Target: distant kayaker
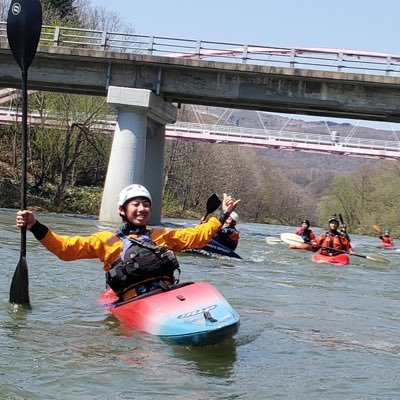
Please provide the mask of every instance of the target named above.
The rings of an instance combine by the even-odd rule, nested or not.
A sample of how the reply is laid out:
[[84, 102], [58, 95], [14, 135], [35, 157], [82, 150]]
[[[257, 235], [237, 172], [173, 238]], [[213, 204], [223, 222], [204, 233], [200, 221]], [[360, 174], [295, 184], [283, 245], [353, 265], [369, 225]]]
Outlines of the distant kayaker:
[[316, 239], [316, 237], [312, 230], [310, 228], [310, 221], [308, 220], [303, 220], [301, 224], [301, 227], [294, 233], [296, 234], [303, 238], [304, 242], [309, 244], [311, 243], [315, 243]]
[[[329, 219], [329, 231], [322, 234], [317, 238], [316, 243], [317, 245], [322, 246], [320, 253], [325, 255], [329, 255], [333, 256], [341, 253], [334, 250], [351, 251], [351, 246], [349, 241], [342, 233], [338, 231], [339, 223], [339, 218], [335, 215]], [[322, 248], [324, 247], [328, 247], [330, 249]]]
[[239, 219], [238, 213], [232, 211], [230, 215], [222, 227], [213, 238], [216, 241], [220, 244], [234, 251], [237, 248], [240, 237], [239, 231], [237, 230], [236, 225]]
[[37, 220], [33, 212], [28, 210], [18, 211], [16, 217], [16, 225], [21, 228], [25, 227], [32, 232], [36, 239], [50, 251], [64, 261], [73, 261], [81, 259], [91, 259], [98, 258], [104, 263], [103, 268], [106, 273], [107, 284], [124, 300], [160, 287], [166, 287], [176, 282], [174, 272], [180, 268], [174, 252], [192, 248], [201, 248], [205, 246], [227, 220], [240, 201], [223, 193], [222, 211], [218, 217], [212, 217], [206, 222], [193, 228], [174, 229], [166, 228], [147, 228], [151, 216], [152, 198], [148, 190], [143, 185], [133, 184], [123, 188], [118, 197], [118, 212], [124, 224], [116, 232], [106, 231], [98, 232], [88, 236], [76, 236], [72, 237], [58, 235]]
[[385, 230], [382, 236], [381, 234], [379, 237], [381, 240], [381, 245], [385, 247], [390, 247], [394, 246], [394, 242], [389, 230]]

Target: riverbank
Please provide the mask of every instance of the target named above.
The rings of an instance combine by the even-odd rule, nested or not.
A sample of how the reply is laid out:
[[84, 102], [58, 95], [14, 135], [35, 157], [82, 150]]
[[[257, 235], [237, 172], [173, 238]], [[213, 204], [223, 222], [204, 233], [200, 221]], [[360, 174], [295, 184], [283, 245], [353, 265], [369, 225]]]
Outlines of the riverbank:
[[[48, 185], [44, 185], [39, 191], [28, 184], [27, 200], [28, 208], [37, 211], [68, 214], [98, 215], [101, 204], [103, 187], [97, 186], [89, 186], [69, 187], [65, 191], [64, 197], [55, 202], [56, 186]], [[182, 210], [181, 205], [167, 196], [163, 196], [162, 213], [163, 218], [184, 218], [197, 220], [204, 214], [205, 208], [205, 204], [195, 209]], [[9, 178], [4, 178], [0, 180], [0, 208], [7, 208], [18, 209], [20, 206], [20, 182]], [[356, 229], [351, 230], [350, 235], [355, 234], [377, 236], [377, 232], [370, 226], [363, 226]], [[280, 221], [273, 219], [269, 219], [266, 215], [265, 220], [265, 224], [286, 225]], [[242, 216], [241, 223], [247, 221]]]
[[[72, 187], [67, 189], [62, 200], [55, 201], [56, 190], [56, 186], [47, 185], [39, 190], [35, 190], [28, 182], [27, 202], [28, 208], [36, 211], [77, 214], [98, 215], [101, 204], [103, 187], [89, 186]], [[16, 209], [20, 208], [20, 182], [9, 178], [0, 179], [0, 208], [7, 208]], [[188, 210], [182, 211], [180, 207], [172, 201], [163, 200], [163, 217], [170, 218], [179, 218], [198, 219], [203, 215], [205, 208], [205, 204], [202, 210]]]

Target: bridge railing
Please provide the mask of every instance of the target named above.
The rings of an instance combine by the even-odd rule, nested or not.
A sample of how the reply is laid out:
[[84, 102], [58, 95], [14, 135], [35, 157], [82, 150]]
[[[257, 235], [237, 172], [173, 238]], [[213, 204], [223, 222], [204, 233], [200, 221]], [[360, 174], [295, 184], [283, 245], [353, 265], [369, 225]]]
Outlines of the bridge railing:
[[214, 136], [238, 137], [242, 138], [272, 140], [284, 142], [292, 142], [307, 143], [317, 145], [323, 145], [344, 147], [352, 147], [377, 150], [396, 151], [400, 152], [400, 141], [362, 138], [358, 137], [333, 137], [329, 134], [317, 134], [284, 130], [266, 129], [267, 130], [223, 125], [212, 125], [184, 122], [177, 122], [174, 124], [166, 126], [169, 131], [183, 132], [203, 134], [205, 138], [209, 139]]
[[[389, 151], [398, 153], [400, 159], [400, 141], [393, 141], [377, 139], [372, 139], [356, 137], [333, 137], [329, 134], [319, 134], [273, 129], [258, 129], [224, 125], [219, 125], [203, 124], [187, 122], [175, 122], [177, 123], [167, 125], [166, 129], [170, 136], [185, 134], [185, 138], [196, 140], [223, 142], [229, 143], [231, 141], [238, 143], [237, 139], [242, 139], [242, 143], [254, 145], [272, 145], [290, 148], [295, 143], [303, 144], [313, 146], [323, 146], [325, 149], [330, 148], [336, 152], [351, 152], [351, 149], [363, 149], [366, 155], [371, 150]], [[40, 115], [39, 113], [31, 112], [28, 120], [31, 125], [42, 124], [51, 127], [60, 127], [60, 121], [56, 116], [44, 115]], [[22, 116], [20, 111], [0, 107], [0, 124], [20, 123]], [[106, 133], [114, 133], [116, 123], [113, 119], [107, 121], [94, 121], [90, 127], [94, 130]]]
[[[257, 45], [230, 43], [156, 36], [137, 35], [133, 33], [113, 32], [56, 26], [43, 25], [40, 46], [56, 46], [75, 47], [94, 50], [103, 50], [124, 53], [186, 58], [237, 63], [331, 71], [367, 74], [400, 76], [400, 55], [341, 49], [307, 48], [297, 47], [274, 47]], [[6, 22], [0, 22], [0, 41], [7, 41]]]

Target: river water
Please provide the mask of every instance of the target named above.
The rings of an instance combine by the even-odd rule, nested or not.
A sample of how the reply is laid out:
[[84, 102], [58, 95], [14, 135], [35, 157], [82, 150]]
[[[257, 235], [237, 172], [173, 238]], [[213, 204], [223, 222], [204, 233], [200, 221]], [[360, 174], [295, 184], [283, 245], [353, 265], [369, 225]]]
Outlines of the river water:
[[[393, 262], [388, 266], [381, 266], [359, 257], [351, 256], [352, 265], [345, 267], [313, 264], [310, 260], [311, 253], [288, 249], [285, 244], [267, 245], [264, 236], [294, 231], [293, 227], [239, 223], [241, 240], [237, 251], [244, 260], [179, 254], [182, 272], [181, 281], [207, 281], [218, 288], [241, 316], [241, 325], [235, 337], [217, 345], [201, 347], [187, 347], [176, 345], [147, 334], [125, 330], [95, 302], [105, 286], [100, 262], [93, 260], [66, 263], [59, 260], [40, 246], [29, 232], [27, 256], [30, 280], [31, 312], [17, 310], [8, 303], [9, 285], [19, 259], [20, 233], [14, 226], [15, 211], [1, 209], [0, 214], [0, 249], [3, 277], [0, 281], [0, 399], [281, 399], [397, 399], [400, 395], [400, 381], [398, 367], [400, 359], [400, 253], [375, 248], [378, 238], [352, 235], [352, 242], [358, 254], [381, 254]], [[40, 220], [59, 233], [84, 235], [107, 228], [92, 217], [51, 214], [39, 214]], [[191, 226], [195, 221], [165, 220], [170, 226]]]

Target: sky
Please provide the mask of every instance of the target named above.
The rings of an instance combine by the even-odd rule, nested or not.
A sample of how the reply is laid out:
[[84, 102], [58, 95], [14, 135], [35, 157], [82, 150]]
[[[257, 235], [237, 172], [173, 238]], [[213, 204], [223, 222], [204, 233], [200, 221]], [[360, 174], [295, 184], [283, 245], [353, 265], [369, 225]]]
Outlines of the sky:
[[[400, 54], [400, 0], [394, 0], [271, 0], [156, 0], [146, 1], [124, 0], [90, 0], [92, 6], [105, 8], [121, 16], [124, 22], [133, 26], [136, 34], [192, 39], [197, 39], [220, 42], [285, 47], [317, 47], [379, 52], [383, 53]], [[383, 129], [393, 129], [387, 127], [388, 123], [375, 123]]]
[[320, 47], [339, 48], [400, 54], [399, 30], [400, 2], [396, 0], [301, 0], [154, 0], [148, 1], [126, 0], [91, 0], [92, 5], [112, 10], [135, 28], [137, 34], [208, 40], [233, 43], [291, 47]]

